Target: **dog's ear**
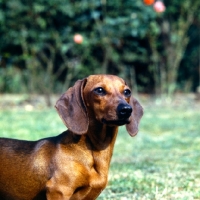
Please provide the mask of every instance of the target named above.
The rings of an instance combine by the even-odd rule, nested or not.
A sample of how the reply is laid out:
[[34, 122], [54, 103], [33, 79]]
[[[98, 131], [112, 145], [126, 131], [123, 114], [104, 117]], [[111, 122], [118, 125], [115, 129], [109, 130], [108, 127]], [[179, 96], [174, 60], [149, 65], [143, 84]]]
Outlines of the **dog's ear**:
[[128, 132], [130, 135], [131, 136], [135, 136], [137, 134], [138, 130], [139, 123], [141, 118], [143, 114], [143, 109], [141, 105], [139, 103], [135, 98], [131, 97], [129, 104], [130, 104], [133, 110], [130, 118], [130, 123], [126, 125], [126, 128]]
[[89, 121], [83, 97], [83, 90], [84, 86], [86, 83], [87, 79], [83, 79], [76, 82], [74, 86], [68, 89], [57, 101], [55, 106], [59, 115], [63, 121], [64, 123], [68, 128], [72, 132], [80, 135], [86, 133], [88, 129]]

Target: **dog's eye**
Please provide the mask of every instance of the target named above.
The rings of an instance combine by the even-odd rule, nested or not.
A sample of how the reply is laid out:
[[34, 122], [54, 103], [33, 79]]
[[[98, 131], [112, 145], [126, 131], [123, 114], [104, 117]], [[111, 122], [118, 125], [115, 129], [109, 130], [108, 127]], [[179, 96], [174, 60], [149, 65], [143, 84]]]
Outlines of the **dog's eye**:
[[97, 87], [99, 88], [95, 88], [94, 91], [97, 95], [99, 95], [103, 96], [107, 93], [106, 92], [102, 87]]
[[124, 90], [124, 94], [126, 97], [130, 97], [131, 95], [131, 91], [128, 89], [126, 89]]

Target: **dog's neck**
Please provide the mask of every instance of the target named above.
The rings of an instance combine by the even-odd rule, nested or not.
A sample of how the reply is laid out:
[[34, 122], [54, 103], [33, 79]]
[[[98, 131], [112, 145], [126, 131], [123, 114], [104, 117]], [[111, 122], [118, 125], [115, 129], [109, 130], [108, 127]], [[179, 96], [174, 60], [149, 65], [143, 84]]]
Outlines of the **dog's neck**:
[[99, 126], [88, 127], [90, 131], [89, 131], [86, 136], [86, 137], [91, 148], [94, 161], [95, 177], [97, 174], [99, 178], [98, 178], [101, 183], [103, 176], [106, 180], [113, 152], [114, 146], [116, 139], [118, 131], [118, 127], [116, 126], [111, 127], [104, 124], [99, 124]]
[[118, 131], [118, 127], [116, 126], [108, 126], [104, 124], [100, 123], [98, 125], [89, 127], [89, 130], [91, 130], [87, 132], [88, 140], [89, 138], [92, 149], [97, 150], [95, 151], [100, 151], [105, 149], [108, 148], [108, 147], [113, 149], [114, 144], [115, 142]]

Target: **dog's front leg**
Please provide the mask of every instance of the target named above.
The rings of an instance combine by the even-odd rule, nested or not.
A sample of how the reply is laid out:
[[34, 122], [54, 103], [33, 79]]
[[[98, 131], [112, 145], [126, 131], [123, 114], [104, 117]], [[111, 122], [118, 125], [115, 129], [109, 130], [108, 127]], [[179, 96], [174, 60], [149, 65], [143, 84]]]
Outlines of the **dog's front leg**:
[[55, 188], [48, 188], [46, 195], [47, 196], [47, 200], [71, 200], [72, 194], [73, 196], [73, 190], [72, 192], [71, 188], [66, 187], [62, 187], [62, 188], [59, 186]]
[[95, 189], [90, 187], [84, 187], [80, 188], [74, 193], [70, 199], [71, 200], [95, 200], [99, 195], [103, 189], [101, 188], [97, 188], [99, 189], [95, 188]]
[[62, 179], [57, 179], [60, 181], [57, 181], [55, 177], [52, 177], [46, 184], [46, 189], [47, 187], [46, 194], [47, 200], [70, 200], [74, 192], [74, 188], [70, 185], [70, 181], [68, 184]]
[[78, 190], [72, 191], [71, 188], [66, 187], [60, 188], [62, 187], [58, 187], [54, 188], [48, 189], [47, 194], [47, 200], [93, 200], [97, 198], [102, 190], [103, 189], [94, 189], [90, 187], [83, 187], [76, 189]]

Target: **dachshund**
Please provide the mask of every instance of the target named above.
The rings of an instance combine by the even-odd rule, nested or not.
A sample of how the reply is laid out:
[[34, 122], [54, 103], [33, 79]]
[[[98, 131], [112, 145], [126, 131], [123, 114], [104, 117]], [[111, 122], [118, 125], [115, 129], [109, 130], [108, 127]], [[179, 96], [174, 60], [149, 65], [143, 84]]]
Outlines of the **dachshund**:
[[118, 131], [118, 126], [125, 125], [128, 133], [132, 136], [137, 135], [139, 122], [143, 114], [143, 108], [136, 99], [132, 96], [131, 91], [124, 80], [114, 75], [91, 75], [81, 80], [79, 80], [60, 97], [56, 103], [55, 107], [62, 120], [68, 129], [58, 136], [41, 139], [37, 141], [28, 141], [4, 138], [0, 138], [0, 200], [95, 200], [106, 186], [108, 179], [108, 172], [114, 146]]

